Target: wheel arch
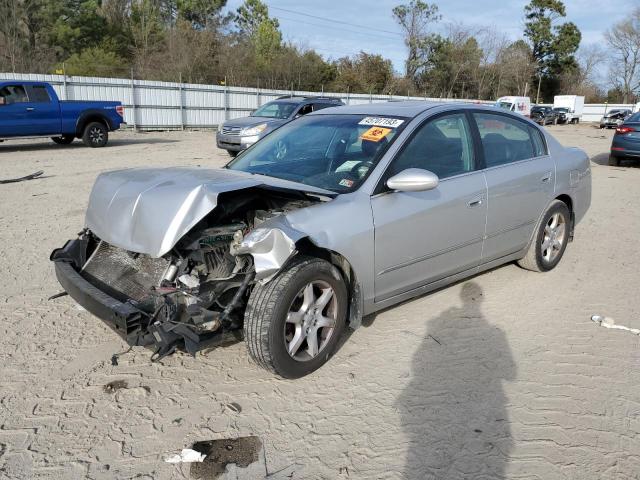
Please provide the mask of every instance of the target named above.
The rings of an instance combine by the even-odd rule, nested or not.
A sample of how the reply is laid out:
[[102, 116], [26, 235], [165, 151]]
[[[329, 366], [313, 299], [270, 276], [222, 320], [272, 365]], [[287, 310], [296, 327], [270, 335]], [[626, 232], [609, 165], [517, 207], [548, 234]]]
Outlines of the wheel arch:
[[76, 137], [82, 137], [85, 128], [89, 123], [94, 122], [98, 122], [103, 124], [108, 130], [112, 130], [109, 120], [103, 112], [99, 110], [89, 110], [82, 113], [78, 119], [76, 123]]
[[360, 326], [362, 322], [364, 301], [362, 289], [354, 269], [348, 259], [338, 252], [314, 244], [309, 237], [304, 237], [296, 242], [296, 249], [298, 253], [323, 259], [335, 266], [340, 272], [346, 285], [349, 298], [348, 321], [349, 327], [354, 330]]
[[569, 242], [572, 241], [574, 236], [575, 216], [573, 200], [570, 195], [564, 193], [559, 195], [554, 199], [562, 202], [566, 204], [569, 210], [570, 216]]

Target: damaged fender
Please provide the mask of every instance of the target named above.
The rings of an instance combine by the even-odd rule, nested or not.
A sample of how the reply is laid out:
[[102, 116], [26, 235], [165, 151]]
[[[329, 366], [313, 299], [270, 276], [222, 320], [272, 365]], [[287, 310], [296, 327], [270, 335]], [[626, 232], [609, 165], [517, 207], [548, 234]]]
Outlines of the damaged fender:
[[347, 275], [346, 281], [350, 299], [349, 314], [349, 324], [352, 329], [360, 327], [363, 315], [363, 306], [364, 302], [362, 289], [351, 266], [345, 258], [318, 244], [306, 234], [297, 230], [290, 225], [285, 216], [279, 216], [253, 230], [238, 243], [233, 244], [231, 248], [232, 254], [237, 255], [248, 254], [252, 256], [256, 273], [255, 280], [262, 284], [268, 283], [297, 252], [296, 244], [305, 237], [317, 247], [322, 248], [330, 252], [331, 258], [331, 263], [338, 265]]

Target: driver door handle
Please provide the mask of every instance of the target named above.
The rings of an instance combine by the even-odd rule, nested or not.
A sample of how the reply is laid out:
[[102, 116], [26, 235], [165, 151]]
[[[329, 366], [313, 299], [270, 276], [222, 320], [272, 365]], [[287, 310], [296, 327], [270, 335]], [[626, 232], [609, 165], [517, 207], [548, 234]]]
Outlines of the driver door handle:
[[33, 111], [36, 109], [33, 107], [28, 107], [27, 106], [26, 111]]

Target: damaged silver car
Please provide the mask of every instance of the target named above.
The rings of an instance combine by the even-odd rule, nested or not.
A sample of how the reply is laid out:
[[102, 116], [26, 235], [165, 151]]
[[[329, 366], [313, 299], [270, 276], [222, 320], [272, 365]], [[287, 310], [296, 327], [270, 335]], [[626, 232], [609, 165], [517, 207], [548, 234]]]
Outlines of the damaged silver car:
[[51, 254], [60, 284], [75, 300], [122, 335], [130, 345], [147, 345], [155, 348], [154, 360], [182, 348], [191, 354], [231, 338], [244, 338], [251, 357], [261, 366], [286, 378], [296, 378], [314, 371], [329, 359], [346, 327], [357, 328], [365, 315], [512, 260], [531, 270], [548, 271], [558, 264], [577, 224], [590, 206], [591, 188], [589, 160], [581, 150], [562, 147], [554, 138], [525, 117], [477, 105], [404, 102], [329, 108], [298, 119], [270, 133], [222, 169], [180, 168], [122, 170], [99, 175], [90, 196], [84, 231]]

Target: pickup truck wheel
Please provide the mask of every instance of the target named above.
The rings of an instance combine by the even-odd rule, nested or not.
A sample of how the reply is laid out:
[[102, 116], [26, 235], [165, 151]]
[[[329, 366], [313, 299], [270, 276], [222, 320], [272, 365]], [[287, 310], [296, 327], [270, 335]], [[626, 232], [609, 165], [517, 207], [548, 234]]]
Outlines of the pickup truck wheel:
[[94, 148], [102, 147], [106, 145], [108, 140], [108, 131], [106, 127], [103, 123], [97, 122], [91, 122], [85, 127], [83, 135], [83, 141], [85, 145]]
[[256, 284], [250, 296], [245, 313], [244, 326], [244, 335], [249, 354], [258, 365], [285, 378], [299, 378], [316, 370], [330, 358], [345, 328], [348, 303], [348, 296], [345, 284], [339, 271], [327, 261], [313, 257], [299, 256], [283, 271], [265, 285]]
[[75, 137], [71, 135], [64, 135], [62, 136], [56, 137], [52, 137], [53, 142], [57, 144], [63, 145], [67, 145], [70, 144], [74, 141]]

